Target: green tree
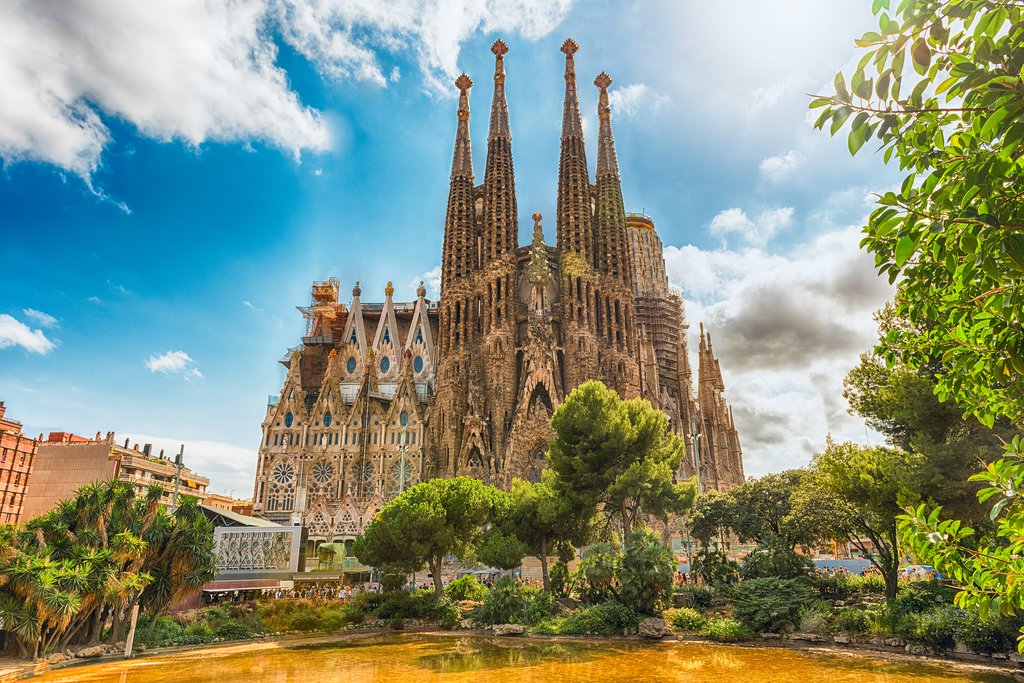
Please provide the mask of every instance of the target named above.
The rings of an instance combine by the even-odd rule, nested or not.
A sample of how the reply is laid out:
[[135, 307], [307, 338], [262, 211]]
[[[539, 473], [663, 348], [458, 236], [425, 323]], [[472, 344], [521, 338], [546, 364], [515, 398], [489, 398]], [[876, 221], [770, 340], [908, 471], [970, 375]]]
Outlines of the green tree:
[[441, 574], [443, 557], [452, 554], [465, 561], [472, 558], [499, 500], [498, 492], [478, 480], [467, 477], [456, 477], [452, 479], [432, 479], [413, 486], [384, 506], [353, 544], [353, 552], [362, 564], [404, 573], [414, 571], [426, 564], [432, 573], [436, 595], [440, 598], [444, 595]]
[[[508, 499], [508, 505], [495, 516], [493, 529], [488, 531], [487, 540], [478, 555], [479, 559], [495, 566], [503, 566], [492, 560], [520, 552], [519, 559], [528, 554], [540, 559], [544, 590], [549, 593], [551, 589], [548, 568], [548, 558], [555, 554], [556, 549], [572, 551], [572, 546], [586, 542], [589, 531], [589, 519], [579, 514], [569, 498], [558, 494], [554, 485], [555, 474], [550, 470], [544, 470], [541, 482], [530, 483], [519, 479], [513, 480]], [[519, 551], [510, 538], [519, 541]]]
[[687, 513], [687, 517], [690, 533], [702, 546], [707, 547], [714, 541], [725, 537], [731, 530], [735, 521], [736, 510], [731, 497], [724, 493], [712, 489], [698, 496], [692, 509]]
[[13, 632], [23, 656], [39, 656], [75, 643], [96, 643], [104, 638], [104, 614], [111, 618], [106, 638], [110, 643], [123, 639], [127, 613], [136, 604], [153, 616], [171, 603], [199, 590], [215, 573], [212, 527], [193, 499], [186, 497], [172, 516], [158, 503], [163, 492], [156, 486], [140, 497], [129, 483], [114, 481], [87, 485], [48, 514], [26, 522], [22, 528], [0, 526], [0, 620], [15, 625]]
[[896, 597], [898, 569], [900, 559], [897, 534], [897, 517], [902, 513], [901, 500], [905, 496], [916, 456], [898, 450], [881, 447], [866, 447], [848, 442], [837, 444], [829, 439], [826, 449], [813, 457], [810, 472], [794, 499], [796, 515], [805, 514], [821, 516], [828, 520], [828, 536], [845, 540], [862, 551], [884, 577], [887, 601]]
[[1019, 424], [1024, 415], [1024, 347], [1020, 325], [1024, 304], [1020, 280], [1024, 270], [1024, 165], [1020, 164], [1024, 127], [1024, 6], [1005, 0], [904, 0], [891, 12], [889, 0], [873, 0], [873, 9], [879, 18], [879, 31], [866, 33], [856, 43], [865, 53], [850, 78], [837, 73], [834, 94], [812, 100], [811, 107], [824, 107], [816, 126], [828, 125], [833, 136], [849, 123], [849, 148], [854, 154], [874, 135], [887, 162], [895, 158], [906, 175], [900, 189], [883, 194], [869, 220], [862, 245], [874, 254], [878, 270], [898, 285], [898, 309], [913, 324], [891, 329], [881, 342], [887, 359], [916, 369], [938, 358], [937, 388], [940, 398], [953, 398], [990, 427], [1000, 414]]
[[696, 490], [694, 482], [675, 483], [675, 473], [686, 454], [682, 439], [668, 429], [668, 416], [643, 399], [621, 400], [615, 392], [599, 381], [588, 381], [575, 388], [553, 414], [551, 424], [556, 434], [548, 453], [550, 468], [556, 473], [555, 490], [573, 507], [583, 513], [602, 512], [608, 520], [617, 520], [627, 541], [646, 515], [667, 522], [670, 513], [682, 513], [692, 505]]
[[675, 556], [649, 529], [634, 532], [624, 552], [619, 570], [619, 580], [621, 584], [621, 598], [624, 604], [640, 614], [651, 615], [656, 614], [659, 606], [664, 606], [671, 591], [673, 577], [676, 569]]

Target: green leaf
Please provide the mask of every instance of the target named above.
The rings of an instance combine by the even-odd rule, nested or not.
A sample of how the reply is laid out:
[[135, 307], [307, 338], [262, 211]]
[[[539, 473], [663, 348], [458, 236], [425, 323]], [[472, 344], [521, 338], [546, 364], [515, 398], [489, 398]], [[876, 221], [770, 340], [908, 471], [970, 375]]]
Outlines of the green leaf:
[[834, 136], [839, 130], [852, 113], [853, 109], [847, 106], [840, 106], [835, 110], [831, 127], [831, 134]]
[[902, 267], [914, 252], [916, 244], [912, 237], [908, 235], [901, 238], [898, 242], [894, 251], [894, 261], [898, 267]]
[[917, 74], [924, 75], [931, 63], [931, 52], [928, 46], [927, 41], [923, 38], [919, 38], [912, 43], [911, 52], [912, 60]]

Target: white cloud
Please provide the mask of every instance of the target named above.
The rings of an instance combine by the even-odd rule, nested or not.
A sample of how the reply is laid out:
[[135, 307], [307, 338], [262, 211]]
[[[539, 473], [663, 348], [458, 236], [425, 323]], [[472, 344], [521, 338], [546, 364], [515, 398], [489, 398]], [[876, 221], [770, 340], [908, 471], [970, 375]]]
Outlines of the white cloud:
[[771, 209], [763, 209], [754, 221], [740, 208], [729, 208], [718, 213], [712, 220], [709, 227], [711, 233], [717, 236], [725, 237], [731, 234], [737, 234], [747, 242], [756, 245], [762, 245], [767, 242], [780, 231], [791, 225], [795, 209], [791, 207], [779, 207]]
[[53, 316], [41, 311], [32, 308], [28, 308], [21, 311], [25, 316], [35, 322], [39, 325], [46, 328], [55, 327], [58, 325], [58, 320]]
[[45, 354], [55, 349], [55, 344], [45, 336], [44, 332], [38, 329], [34, 330], [27, 325], [8, 314], [0, 314], [0, 349], [19, 346], [32, 353]]
[[[421, 65], [429, 90], [451, 94], [450, 78], [456, 74], [461, 43], [475, 32], [516, 32], [535, 39], [552, 30], [567, 13], [572, 0], [455, 0], [447, 3], [428, 0], [240, 0], [232, 2], [181, 0], [154, 11], [148, 4], [126, 0], [70, 0], [57, 9], [50, 3], [18, 2], [0, 5], [0, 81], [5, 85], [0, 104], [0, 158], [9, 162], [32, 160], [51, 164], [90, 180], [112, 135], [102, 117], [122, 118], [144, 135], [160, 141], [180, 141], [196, 148], [206, 142], [262, 141], [299, 156], [302, 151], [329, 149], [332, 136], [320, 112], [301, 103], [277, 61], [276, 34], [332, 79], [352, 78], [385, 86], [384, 55], [412, 51]], [[392, 82], [401, 74], [393, 66], [389, 71]]]
[[[875, 275], [871, 256], [859, 250], [860, 231], [857, 226], [825, 232], [780, 254], [757, 248], [703, 250], [692, 245], [664, 249], [670, 282], [686, 291], [687, 313], [694, 336], [701, 321], [713, 336], [713, 348], [720, 359], [729, 398], [733, 406], [749, 474], [757, 474], [806, 464], [811, 454], [822, 447], [825, 435], [830, 432], [839, 438], [863, 440], [864, 423], [848, 414], [841, 392], [842, 377], [875, 342], [876, 334], [872, 313], [892, 296], [892, 288]], [[696, 337], [691, 338], [691, 350], [696, 350]]]
[[103, 300], [96, 296], [90, 296], [87, 300], [91, 303], [96, 304], [101, 304]]
[[632, 117], [643, 111], [656, 112], [671, 103], [671, 97], [653, 92], [646, 84], [637, 83], [618, 88], [614, 88], [608, 92], [610, 106], [614, 115], [620, 115], [624, 117]]
[[773, 182], [778, 182], [782, 180], [801, 164], [802, 158], [796, 151], [792, 150], [783, 155], [771, 156], [764, 159], [760, 162], [759, 167], [761, 175]]
[[210, 478], [209, 491], [226, 494], [230, 493], [238, 498], [250, 498], [253, 493], [253, 483], [255, 479], [256, 449], [246, 448], [223, 442], [210, 440], [188, 439], [132, 433], [125, 433], [119, 437], [122, 444], [126, 437], [132, 443], [144, 444], [149, 443], [153, 445], [155, 456], [162, 449], [166, 457], [173, 459], [184, 444], [183, 460], [185, 465], [198, 474]]
[[433, 300], [439, 299], [441, 275], [441, 266], [439, 265], [410, 280], [407, 286], [414, 293], [422, 280], [427, 291], [426, 298]]
[[152, 373], [159, 372], [166, 374], [180, 374], [187, 380], [194, 378], [202, 378], [203, 375], [196, 366], [194, 361], [186, 352], [179, 350], [177, 351], [169, 351], [159, 356], [152, 356], [144, 362], [146, 366]]
[[244, 306], [257, 313], [263, 313], [264, 309], [257, 307], [248, 300], [243, 300], [242, 303]]

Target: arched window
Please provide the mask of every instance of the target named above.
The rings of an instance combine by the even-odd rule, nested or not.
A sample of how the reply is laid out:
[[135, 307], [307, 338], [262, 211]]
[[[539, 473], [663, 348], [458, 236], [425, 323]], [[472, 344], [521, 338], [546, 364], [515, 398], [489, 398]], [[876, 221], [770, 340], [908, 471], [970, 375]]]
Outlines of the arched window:
[[422, 371], [424, 366], [424, 362], [422, 356], [417, 356], [414, 358], [413, 365], [414, 371], [418, 373]]
[[286, 414], [285, 419], [285, 426], [290, 428], [293, 424], [294, 418], [293, 414], [290, 412]]
[[323, 423], [324, 427], [329, 427], [331, 424], [333, 419], [331, 414], [328, 410], [323, 417]]
[[380, 369], [383, 374], [387, 373], [390, 367], [390, 360], [388, 356], [383, 356], [380, 361]]
[[350, 356], [346, 362], [346, 368], [348, 373], [354, 373], [356, 369], [357, 363], [355, 356]]

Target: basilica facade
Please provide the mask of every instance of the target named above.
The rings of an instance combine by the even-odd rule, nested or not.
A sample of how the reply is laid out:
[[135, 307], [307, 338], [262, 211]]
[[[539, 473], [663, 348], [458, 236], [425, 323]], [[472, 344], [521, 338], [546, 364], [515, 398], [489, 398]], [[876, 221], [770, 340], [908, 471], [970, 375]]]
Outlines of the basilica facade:
[[682, 435], [688, 450], [678, 477], [697, 476], [702, 489], [726, 489], [743, 482], [742, 452], [709, 334], [700, 329], [696, 385], [691, 365], [682, 295], [669, 287], [660, 240], [651, 217], [625, 212], [607, 94], [612, 79], [603, 72], [596, 79], [599, 124], [595, 178], [587, 163], [575, 68], [576, 42], [564, 42], [565, 83], [554, 246], [546, 244], [542, 216], [534, 213], [531, 244], [520, 246], [511, 132], [505, 90], [505, 42], [494, 42], [495, 67], [483, 183], [477, 183], [470, 144], [470, 78], [464, 74], [454, 83], [460, 93], [441, 261], [440, 300], [430, 301], [421, 282], [415, 302], [394, 302], [391, 283], [385, 288], [383, 303], [364, 303], [358, 282], [348, 304], [340, 302], [338, 280], [313, 283], [310, 306], [300, 307], [307, 324], [301, 345], [281, 359], [288, 372], [279, 396], [272, 400], [263, 421], [255, 488], [255, 510], [276, 522], [306, 525], [311, 542], [353, 539], [386, 501], [423, 479], [467, 475], [504, 488], [515, 478], [538, 481], [551, 437], [550, 417], [572, 389], [588, 379], [599, 379], [627, 398], [644, 397], [670, 416], [670, 427]]

